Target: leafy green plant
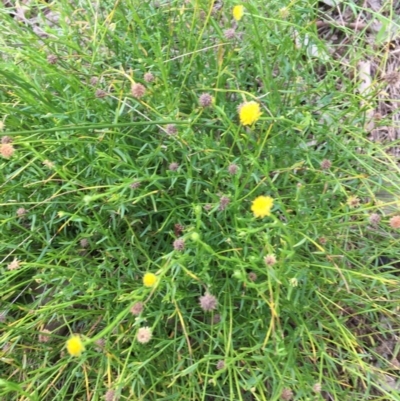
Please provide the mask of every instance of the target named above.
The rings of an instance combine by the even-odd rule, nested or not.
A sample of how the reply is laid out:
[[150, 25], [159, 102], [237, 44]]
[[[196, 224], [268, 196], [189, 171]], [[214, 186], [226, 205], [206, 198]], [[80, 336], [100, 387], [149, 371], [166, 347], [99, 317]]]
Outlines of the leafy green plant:
[[[233, 2], [225, 2], [221, 8], [205, 0], [157, 2], [62, 1], [49, 4], [31, 1], [26, 23], [1, 7], [0, 71], [2, 132], [1, 165], [1, 332], [2, 358], [0, 396], [5, 400], [173, 400], [245, 400], [312, 399], [397, 400], [388, 380], [395, 372], [397, 355], [378, 351], [398, 333], [398, 269], [394, 262], [398, 241], [397, 213], [398, 167], [382, 148], [365, 137], [365, 110], [355, 81], [318, 36], [312, 23], [317, 8], [313, 2], [245, 2], [242, 17], [232, 18]], [[368, 51], [359, 46], [351, 56], [357, 61]], [[384, 189], [389, 195], [383, 203], [376, 194]], [[319, 49], [310, 51], [307, 42]]]

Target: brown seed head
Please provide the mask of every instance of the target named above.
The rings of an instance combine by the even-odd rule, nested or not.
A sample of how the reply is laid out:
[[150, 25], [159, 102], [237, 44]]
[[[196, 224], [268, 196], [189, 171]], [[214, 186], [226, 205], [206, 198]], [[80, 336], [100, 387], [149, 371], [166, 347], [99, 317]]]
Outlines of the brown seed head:
[[213, 317], [212, 319], [212, 323], [215, 324], [216, 324], [220, 323], [222, 319], [220, 314], [216, 313]]
[[46, 329], [44, 329], [39, 333], [38, 340], [41, 343], [45, 343], [49, 342], [51, 338], [50, 335], [50, 330]]
[[224, 30], [223, 35], [224, 33], [224, 37], [228, 40], [231, 40], [235, 38], [236, 37], [236, 33], [235, 29], [231, 28]]
[[203, 93], [199, 98], [199, 103], [201, 107], [208, 107], [212, 105], [212, 101], [213, 99], [211, 95], [207, 93]]
[[201, 307], [204, 311], [211, 311], [216, 309], [217, 307], [217, 301], [216, 297], [207, 292], [206, 292], [204, 296], [202, 296], [199, 298], [199, 302]]
[[184, 229], [184, 226], [178, 223], [174, 225], [174, 233], [176, 237], [180, 236]]
[[217, 370], [221, 370], [225, 368], [225, 364], [224, 360], [219, 360], [216, 365]]
[[229, 174], [234, 175], [238, 172], [238, 166], [235, 164], [231, 164], [228, 166], [228, 170]]
[[142, 312], [144, 308], [144, 304], [141, 302], [138, 302], [134, 303], [130, 310], [131, 313], [135, 316], [139, 316]]
[[57, 63], [58, 59], [59, 58], [55, 55], [51, 54], [47, 56], [47, 59], [48, 63], [53, 65]]
[[320, 393], [322, 389], [322, 387], [320, 383], [315, 383], [313, 387], [313, 391], [316, 393]]
[[264, 257], [264, 261], [267, 266], [273, 266], [277, 261], [275, 255], [271, 254], [269, 254]]
[[323, 161], [322, 159], [321, 166], [320, 164], [321, 168], [321, 169], [326, 170], [330, 169], [332, 165], [332, 162], [329, 160], [328, 159], [324, 159]]
[[170, 163], [169, 168], [170, 171], [177, 171], [178, 167], [179, 169], [179, 164], [175, 162], [171, 162], [173, 163]]
[[22, 208], [18, 208], [16, 212], [17, 217], [21, 218], [25, 217], [25, 216], [27, 212], [27, 210], [25, 208], [21, 207]]
[[384, 76], [384, 80], [386, 81], [388, 85], [393, 87], [395, 88], [399, 86], [400, 84], [400, 73], [396, 71], [394, 71], [389, 73]]
[[13, 139], [9, 136], [3, 136], [1, 139], [1, 144], [9, 144], [13, 142]]
[[376, 226], [378, 225], [381, 219], [380, 215], [376, 213], [372, 213], [369, 217], [369, 221], [371, 225]]
[[102, 352], [106, 342], [104, 342], [106, 341], [102, 338], [99, 339], [95, 341], [96, 346], [95, 350], [98, 352]]
[[98, 88], [95, 93], [95, 97], [98, 98], [105, 98], [107, 96], [107, 92], [106, 92], [103, 90], [99, 88]]
[[229, 203], [230, 203], [230, 199], [228, 197], [224, 196], [223, 195], [220, 199], [220, 201], [219, 210], [221, 211], [225, 210]]
[[130, 188], [133, 189], [138, 189], [140, 186], [140, 181], [134, 181], [131, 185], [130, 183]]
[[98, 84], [99, 80], [99, 78], [95, 76], [94, 76], [90, 78], [90, 83], [92, 86], [96, 86]]
[[0, 146], [0, 155], [5, 158], [7, 158], [7, 159], [12, 157], [15, 151], [14, 147], [9, 143], [2, 143]]
[[288, 388], [284, 388], [281, 395], [281, 399], [285, 401], [289, 401], [292, 400], [293, 396], [294, 395], [292, 390]]
[[153, 74], [150, 72], [146, 72], [144, 75], [144, 80], [149, 83], [153, 82], [155, 78]]
[[389, 221], [389, 225], [390, 223], [391, 228], [395, 229], [399, 229], [400, 227], [400, 216], [398, 216], [400, 215], [392, 217]]
[[138, 83], [136, 83], [132, 85], [131, 90], [132, 96], [138, 99], [143, 97], [144, 96], [146, 92], [146, 88], [142, 84]]
[[347, 205], [351, 208], [356, 208], [360, 206], [360, 199], [358, 197], [354, 196], [350, 196], [347, 201]]
[[179, 251], [183, 251], [185, 248], [185, 244], [184, 240], [180, 238], [181, 239], [176, 239], [173, 243], [174, 250]]
[[248, 275], [248, 279], [253, 282], [255, 282], [257, 279], [257, 274], [254, 272], [249, 272]]
[[119, 396], [117, 396], [115, 391], [111, 389], [108, 389], [104, 396], [104, 400], [107, 401], [117, 401], [119, 400]]
[[177, 132], [177, 128], [175, 124], [168, 124], [165, 129], [167, 134], [170, 135], [175, 135]]
[[150, 327], [144, 326], [146, 327], [143, 327], [139, 328], [137, 335], [137, 338], [138, 342], [143, 344], [147, 343], [151, 340], [152, 336], [152, 332]]
[[87, 238], [84, 238], [80, 240], [80, 244], [82, 248], [86, 248], [89, 244], [89, 242]]

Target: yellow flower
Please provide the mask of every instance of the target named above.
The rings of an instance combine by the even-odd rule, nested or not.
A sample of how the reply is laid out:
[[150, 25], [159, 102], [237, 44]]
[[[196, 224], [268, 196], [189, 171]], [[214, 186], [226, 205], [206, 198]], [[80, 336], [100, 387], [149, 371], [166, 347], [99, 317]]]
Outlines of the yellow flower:
[[254, 101], [244, 103], [240, 108], [239, 111], [240, 122], [244, 125], [250, 125], [257, 121], [261, 115], [260, 108], [259, 104]]
[[83, 344], [79, 336], [75, 335], [68, 339], [66, 343], [66, 347], [68, 352], [71, 356], [75, 356], [77, 357], [81, 355], [81, 354], [85, 349]]
[[253, 202], [251, 208], [255, 217], [261, 217], [270, 216], [271, 214], [271, 210], [273, 206], [273, 198], [272, 198], [268, 196], [258, 196]]
[[236, 21], [238, 21], [243, 17], [244, 13], [244, 9], [243, 5], [235, 5], [233, 9], [233, 16]]
[[143, 277], [143, 282], [144, 286], [149, 287], [151, 287], [155, 285], [157, 281], [157, 277], [155, 274], [151, 273], [146, 273]]

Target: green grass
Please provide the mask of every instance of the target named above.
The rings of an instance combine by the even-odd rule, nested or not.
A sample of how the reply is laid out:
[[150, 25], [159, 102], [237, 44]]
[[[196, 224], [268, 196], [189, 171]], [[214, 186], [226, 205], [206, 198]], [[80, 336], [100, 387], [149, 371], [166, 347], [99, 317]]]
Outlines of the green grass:
[[[377, 348], [399, 336], [398, 234], [388, 222], [397, 213], [398, 167], [379, 144], [371, 143], [364, 128], [366, 110], [376, 104], [376, 90], [364, 98], [358, 93], [357, 62], [374, 54], [364, 43], [365, 31], [353, 33], [353, 47], [344, 50], [343, 59], [330, 55], [328, 44], [318, 38], [313, 22], [318, 17], [315, 1], [247, 1], [243, 19], [237, 22], [236, 39], [227, 40], [223, 32], [231, 26], [233, 1], [225, 1], [222, 9], [214, 13], [208, 0], [161, 2], [160, 8], [147, 1], [75, 1], [73, 8], [66, 0], [52, 3], [33, 1], [26, 17], [43, 17], [46, 6], [61, 14], [58, 25], [40, 25], [49, 37], [39, 38], [29, 26], [9, 16], [9, 10], [0, 7], [0, 118], [4, 123], [3, 135], [12, 136], [15, 155], [0, 159], [1, 305], [4, 322], [0, 323], [1, 368], [0, 393], [1, 400], [102, 400], [110, 388], [123, 400], [278, 400], [290, 388], [296, 400], [400, 400], [385, 382], [397, 376], [394, 364], [399, 346], [390, 357]], [[237, 106], [252, 99], [260, 103], [263, 115], [253, 126], [245, 128], [239, 122]], [[261, 194], [275, 198], [271, 217], [255, 218], [251, 211], [252, 201]], [[80, 334], [86, 349], [79, 358], [68, 355], [64, 345], [71, 334]], [[208, 291], [219, 299], [215, 312], [203, 312], [198, 299]], [[144, 325], [152, 328], [153, 338], [145, 345], [135, 340], [138, 329]], [[140, 101], [131, 96], [132, 82], [143, 83], [148, 91]], [[158, 275], [157, 285], [147, 289], [141, 280], [146, 271]], [[201, 108], [197, 98], [207, 92], [215, 99], [211, 107]], [[145, 304], [141, 315], [135, 318], [129, 310], [138, 300]], [[173, 242], [180, 236], [186, 242], [183, 252], [174, 251]], [[309, 46], [294, 46], [294, 31], [302, 41], [308, 34]], [[376, 228], [368, 222], [372, 212], [383, 217]], [[274, 253], [278, 263], [266, 267], [264, 256]], [[177, 135], [165, 134], [167, 124], [176, 124]], [[224, 211], [219, 209], [222, 195], [231, 199]], [[51, 331], [48, 342], [38, 341], [44, 329]], [[356, 196], [361, 204], [350, 208], [348, 199]], [[21, 262], [17, 270], [7, 268], [15, 258]], [[155, 75], [152, 84], [144, 81], [146, 71]], [[227, 172], [231, 163], [239, 166], [236, 175]], [[321, 169], [323, 159], [331, 160], [331, 169]], [[383, 202], [376, 195], [385, 189], [388, 199]], [[108, 93], [103, 99], [95, 95], [98, 88]], [[48, 63], [48, 55], [58, 56], [55, 64]], [[180, 165], [175, 172], [168, 168], [173, 161]], [[282, 18], [282, 6], [288, 7], [288, 17]], [[16, 215], [19, 208], [27, 209], [23, 217]], [[382, 256], [389, 259], [383, 266], [377, 262]], [[221, 359], [225, 364], [222, 370], [215, 367]], [[349, 28], [339, 28], [343, 35], [349, 35]], [[177, 236], [176, 224], [184, 226]]]

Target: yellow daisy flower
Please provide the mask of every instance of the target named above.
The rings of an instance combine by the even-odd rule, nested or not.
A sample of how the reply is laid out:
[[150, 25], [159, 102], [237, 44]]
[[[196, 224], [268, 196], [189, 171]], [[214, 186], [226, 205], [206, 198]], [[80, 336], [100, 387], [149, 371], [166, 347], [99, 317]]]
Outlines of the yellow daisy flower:
[[252, 204], [251, 209], [255, 217], [261, 217], [270, 216], [271, 214], [271, 210], [273, 206], [273, 198], [272, 198], [268, 196], [259, 196], [254, 200]]
[[240, 121], [243, 125], [250, 125], [257, 121], [260, 118], [261, 114], [260, 107], [258, 103], [254, 101], [244, 103], [239, 109], [239, 113]]
[[77, 357], [81, 355], [81, 354], [85, 349], [83, 344], [79, 336], [75, 335], [71, 336], [66, 342], [66, 347], [68, 352], [71, 356], [75, 356]]
[[244, 13], [244, 9], [243, 5], [235, 5], [233, 9], [233, 16], [236, 21], [238, 21], [243, 17]]
[[143, 282], [144, 286], [148, 287], [152, 287], [156, 284], [157, 280], [157, 276], [155, 274], [151, 273], [145, 273], [145, 274], [143, 277]]

